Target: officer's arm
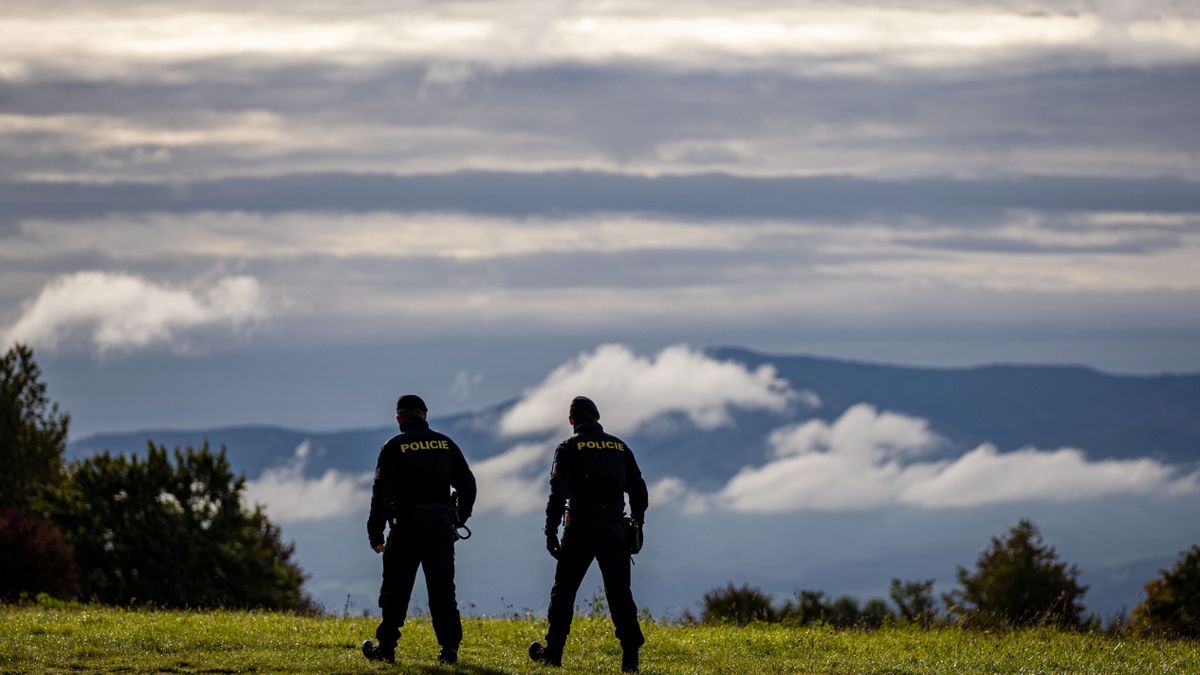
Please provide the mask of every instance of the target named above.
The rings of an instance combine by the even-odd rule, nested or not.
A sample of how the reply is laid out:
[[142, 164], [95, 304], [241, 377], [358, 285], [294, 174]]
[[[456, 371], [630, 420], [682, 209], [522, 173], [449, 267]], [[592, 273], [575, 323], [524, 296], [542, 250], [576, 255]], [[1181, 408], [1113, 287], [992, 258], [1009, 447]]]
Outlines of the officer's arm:
[[629, 494], [629, 504], [632, 518], [639, 523], [644, 523], [645, 513], [648, 507], [648, 489], [632, 451], [628, 447], [624, 453], [625, 459], [626, 490]]
[[571, 462], [571, 454], [568, 450], [568, 443], [564, 442], [557, 447], [551, 469], [550, 486], [550, 492], [546, 508], [546, 517], [545, 530], [547, 534], [556, 533], [566, 507], [566, 500], [570, 497], [569, 492], [570, 476], [572, 471]]
[[388, 510], [391, 497], [391, 468], [385, 446], [380, 452], [375, 472], [367, 528], [371, 548], [377, 548], [385, 543], [384, 529], [388, 516]]
[[472, 513], [477, 494], [477, 487], [475, 478], [469, 467], [461, 450], [452, 440], [450, 444], [452, 453], [451, 484], [458, 494], [458, 502], [460, 524], [465, 523]]

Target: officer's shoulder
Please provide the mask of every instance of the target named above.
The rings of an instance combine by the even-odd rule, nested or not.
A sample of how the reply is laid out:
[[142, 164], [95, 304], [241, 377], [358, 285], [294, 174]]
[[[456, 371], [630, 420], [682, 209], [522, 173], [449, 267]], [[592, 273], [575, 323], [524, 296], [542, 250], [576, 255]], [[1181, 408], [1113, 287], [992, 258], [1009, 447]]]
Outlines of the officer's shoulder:
[[394, 446], [399, 443], [403, 440], [403, 434], [396, 434], [387, 441], [381, 447], [381, 451], [386, 450]]
[[605, 440], [616, 442], [627, 448], [628, 444], [622, 439], [612, 434], [606, 432], [602, 432], [601, 435]]
[[452, 439], [446, 434], [431, 428], [428, 431], [430, 438], [434, 440], [442, 440], [454, 443], [453, 439]]

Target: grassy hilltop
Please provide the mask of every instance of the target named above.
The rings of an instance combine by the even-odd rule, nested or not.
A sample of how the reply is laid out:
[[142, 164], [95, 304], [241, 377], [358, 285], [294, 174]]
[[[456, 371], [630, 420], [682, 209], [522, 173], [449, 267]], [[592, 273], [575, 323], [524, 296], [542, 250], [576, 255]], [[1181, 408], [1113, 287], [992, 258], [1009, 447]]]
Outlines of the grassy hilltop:
[[[456, 672], [435, 663], [437, 648], [428, 619], [416, 618], [405, 628], [395, 666], [368, 662], [359, 653], [359, 643], [373, 634], [374, 620], [312, 617], [256, 612], [129, 611], [97, 607], [63, 609], [0, 607], [0, 672], [131, 671], [184, 672]], [[1200, 672], [1200, 643], [1120, 638], [1037, 629], [992, 634], [951, 629], [927, 631], [899, 627], [867, 632], [816, 627], [794, 628], [777, 625], [679, 627], [645, 624], [648, 643], [642, 654], [644, 673], [1011, 673], [1020, 672], [1159, 673]], [[559, 673], [533, 664], [526, 659], [525, 647], [544, 632], [545, 623], [526, 619], [464, 618], [465, 634], [458, 673]], [[606, 619], [582, 618], [576, 621], [562, 672], [619, 672], [619, 649]]]

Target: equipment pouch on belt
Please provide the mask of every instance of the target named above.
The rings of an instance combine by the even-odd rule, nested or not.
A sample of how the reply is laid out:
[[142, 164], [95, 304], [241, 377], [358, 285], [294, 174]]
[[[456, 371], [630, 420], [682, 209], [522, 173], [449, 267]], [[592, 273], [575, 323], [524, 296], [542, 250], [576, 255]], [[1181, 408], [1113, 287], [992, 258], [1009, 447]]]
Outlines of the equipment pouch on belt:
[[643, 545], [643, 536], [642, 527], [637, 521], [630, 517], [625, 517], [623, 524], [630, 555], [639, 553]]
[[[472, 534], [471, 530], [461, 522], [459, 511], [459, 500], [457, 492], [452, 492], [450, 496], [450, 514], [455, 540], [465, 540], [470, 538]], [[460, 533], [460, 530], [464, 530], [467, 534]]]

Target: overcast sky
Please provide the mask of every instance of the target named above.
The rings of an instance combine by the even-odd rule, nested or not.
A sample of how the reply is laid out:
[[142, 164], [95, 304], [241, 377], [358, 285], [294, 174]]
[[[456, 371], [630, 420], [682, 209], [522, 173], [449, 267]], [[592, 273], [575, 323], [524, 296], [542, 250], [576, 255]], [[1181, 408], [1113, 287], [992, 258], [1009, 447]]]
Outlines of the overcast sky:
[[149, 2], [95, 1], [16, 3], [0, 19], [0, 338], [33, 343], [50, 376], [51, 392], [75, 415], [75, 432], [166, 425], [272, 422], [320, 429], [385, 421], [395, 391], [419, 389], [441, 410], [472, 408], [517, 395], [566, 359], [616, 340], [644, 352], [671, 344], [740, 344], [753, 348], [909, 363], [1078, 362], [1124, 372], [1200, 371], [1200, 5], [1182, 1], [1024, 2], [818, 2], [784, 8], [769, 2]]

